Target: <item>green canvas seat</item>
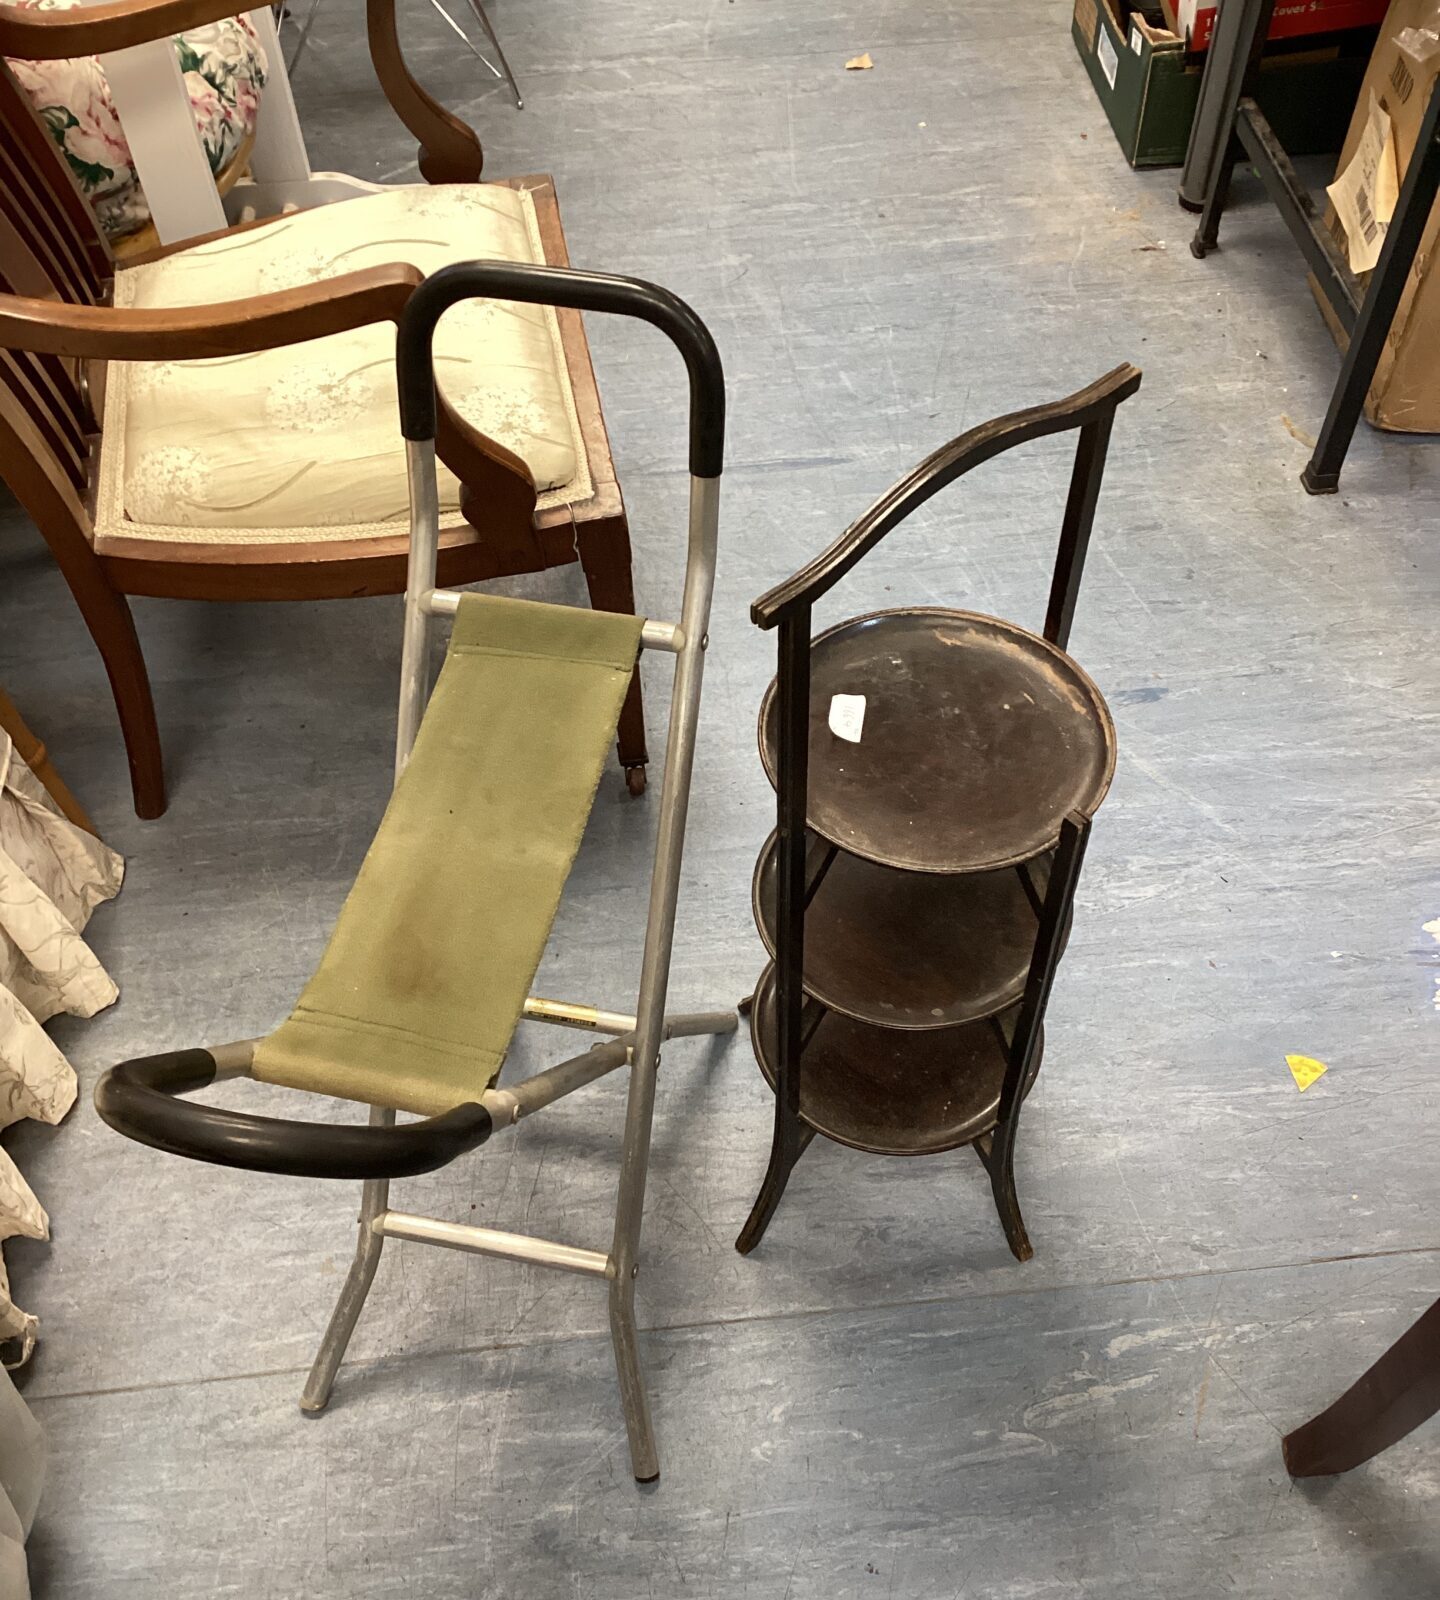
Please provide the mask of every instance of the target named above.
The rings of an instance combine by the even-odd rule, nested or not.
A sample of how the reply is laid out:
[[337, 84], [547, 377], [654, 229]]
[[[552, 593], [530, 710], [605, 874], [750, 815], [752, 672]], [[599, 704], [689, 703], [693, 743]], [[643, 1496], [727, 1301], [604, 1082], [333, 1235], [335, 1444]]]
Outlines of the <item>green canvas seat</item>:
[[469, 593], [462, 597], [445, 662], [409, 759], [319, 965], [288, 1019], [255, 1049], [253, 1077], [281, 1085], [426, 1115], [478, 1100], [497, 1078], [547, 939], [588, 818], [640, 646], [641, 618]]

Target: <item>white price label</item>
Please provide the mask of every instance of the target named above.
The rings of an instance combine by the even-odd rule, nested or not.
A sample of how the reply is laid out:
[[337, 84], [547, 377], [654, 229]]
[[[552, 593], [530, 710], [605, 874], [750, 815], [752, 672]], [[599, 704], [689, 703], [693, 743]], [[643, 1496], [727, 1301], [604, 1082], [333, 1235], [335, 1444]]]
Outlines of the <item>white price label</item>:
[[866, 697], [862, 695], [837, 694], [832, 696], [828, 719], [829, 728], [836, 736], [849, 742], [858, 744], [861, 740], [866, 707]]

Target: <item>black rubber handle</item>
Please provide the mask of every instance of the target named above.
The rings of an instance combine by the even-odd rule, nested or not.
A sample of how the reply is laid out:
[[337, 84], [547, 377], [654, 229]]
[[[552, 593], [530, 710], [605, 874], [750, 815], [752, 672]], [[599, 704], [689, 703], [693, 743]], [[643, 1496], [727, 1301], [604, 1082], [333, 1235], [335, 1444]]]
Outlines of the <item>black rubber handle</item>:
[[162, 1151], [223, 1166], [303, 1177], [364, 1180], [406, 1177], [435, 1170], [487, 1141], [494, 1128], [485, 1106], [470, 1102], [434, 1118], [389, 1128], [339, 1124], [315, 1124], [249, 1115], [218, 1107], [188, 1103], [178, 1097], [209, 1085], [216, 1078], [216, 1062], [206, 1049], [192, 1049], [124, 1062], [104, 1073], [95, 1090], [95, 1107], [106, 1124], [125, 1136]]
[[709, 330], [688, 304], [668, 290], [639, 279], [556, 267], [493, 261], [476, 261], [449, 265], [432, 274], [410, 297], [399, 320], [396, 356], [402, 429], [407, 441], [433, 441], [436, 431], [436, 407], [431, 347], [435, 327], [444, 312], [459, 301], [474, 298], [506, 300], [630, 316], [650, 323], [668, 336], [685, 360], [690, 382], [690, 473], [710, 479], [722, 474], [725, 417], [725, 392], [722, 362]]

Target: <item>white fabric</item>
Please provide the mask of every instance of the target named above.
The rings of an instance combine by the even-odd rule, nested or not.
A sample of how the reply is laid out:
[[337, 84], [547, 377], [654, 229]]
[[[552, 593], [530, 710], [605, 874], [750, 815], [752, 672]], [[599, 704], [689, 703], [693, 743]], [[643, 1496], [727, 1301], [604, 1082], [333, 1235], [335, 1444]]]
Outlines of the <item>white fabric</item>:
[[[107, 393], [97, 532], [189, 542], [280, 542], [395, 534], [409, 516], [394, 374], [394, 326], [384, 323], [273, 351], [184, 362], [111, 365]], [[448, 263], [485, 257], [540, 263], [544, 258], [531, 195], [495, 184], [397, 188], [292, 214], [263, 226], [116, 274], [115, 304], [137, 308], [211, 304], [317, 282], [363, 268], [405, 261], [428, 274]], [[526, 460], [547, 505], [588, 498], [590, 484], [556, 316], [549, 308], [473, 300], [444, 316], [435, 339], [436, 373], [445, 397], [465, 421]], [[459, 483], [441, 466], [439, 484], [442, 525], [459, 525]]]
[[[0, 729], [0, 1128], [28, 1116], [54, 1125], [67, 1113], [76, 1096], [76, 1074], [40, 1024], [60, 1012], [87, 1018], [115, 1001], [117, 988], [80, 936], [94, 906], [118, 893], [123, 873], [121, 858], [63, 816]], [[48, 1216], [9, 1156], [0, 1149], [0, 1241], [13, 1236], [48, 1239]], [[22, 1362], [33, 1346], [37, 1318], [13, 1305], [3, 1264], [0, 1260], [0, 1340], [20, 1340]]]

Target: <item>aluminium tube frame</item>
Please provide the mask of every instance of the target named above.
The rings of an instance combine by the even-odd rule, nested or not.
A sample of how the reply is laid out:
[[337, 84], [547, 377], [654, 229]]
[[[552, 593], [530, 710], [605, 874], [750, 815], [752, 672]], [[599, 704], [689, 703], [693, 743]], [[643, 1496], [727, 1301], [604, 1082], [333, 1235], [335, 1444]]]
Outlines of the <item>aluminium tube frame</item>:
[[[523, 1014], [530, 1019], [619, 1035], [529, 1083], [549, 1078], [556, 1097], [629, 1060], [630, 1076], [613, 1233], [609, 1253], [391, 1212], [387, 1179], [364, 1184], [356, 1255], [302, 1397], [303, 1411], [322, 1411], [374, 1276], [385, 1236], [396, 1236], [603, 1277], [608, 1281], [610, 1327], [634, 1476], [642, 1483], [658, 1478], [659, 1463], [639, 1353], [634, 1298], [661, 1042], [670, 1035], [732, 1033], [738, 1022], [733, 1012], [665, 1016], [666, 999], [716, 559], [724, 422], [724, 378], [712, 338], [691, 309], [668, 292], [637, 280], [503, 262], [477, 262], [447, 267], [427, 280], [407, 304], [397, 337], [397, 369], [412, 509], [395, 767], [398, 782], [418, 733], [430, 679], [429, 619], [456, 610], [459, 597], [435, 588], [439, 527], [435, 463], [436, 414], [431, 344], [435, 324], [450, 304], [477, 296], [622, 314], [650, 322], [669, 337], [685, 359], [691, 387], [690, 484], [686, 569], [679, 624], [646, 622], [640, 645], [675, 655], [675, 672], [638, 999], [632, 1015], [531, 997]], [[531, 1109], [524, 1084], [493, 1092], [500, 1126]], [[374, 1106], [371, 1124], [393, 1125], [395, 1112]], [[589, 1058], [597, 1070], [574, 1069]]]

